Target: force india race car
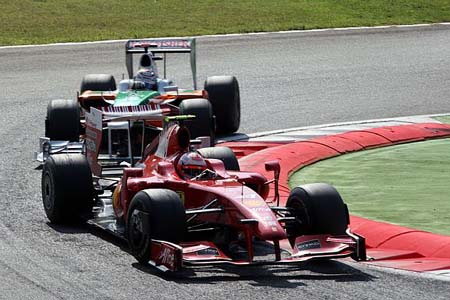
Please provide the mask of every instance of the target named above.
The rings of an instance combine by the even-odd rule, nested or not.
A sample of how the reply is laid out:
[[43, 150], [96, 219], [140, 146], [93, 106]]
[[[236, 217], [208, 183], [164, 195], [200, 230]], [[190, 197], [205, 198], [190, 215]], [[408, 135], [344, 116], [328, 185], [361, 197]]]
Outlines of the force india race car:
[[[100, 227], [128, 241], [130, 251], [140, 263], [149, 263], [163, 270], [176, 271], [187, 265], [220, 264], [240, 265], [298, 263], [311, 259], [324, 259], [350, 257], [356, 260], [366, 260], [364, 238], [350, 231], [347, 206], [333, 187], [326, 184], [310, 184], [297, 187], [292, 190], [285, 206], [280, 206], [278, 194], [279, 163], [275, 161], [265, 162], [266, 170], [273, 171], [274, 177], [271, 181], [257, 173], [240, 171], [239, 163], [231, 149], [226, 147], [212, 147], [198, 148], [199, 141], [191, 140], [189, 130], [183, 125], [195, 116], [188, 115], [165, 117], [148, 114], [105, 115], [102, 111], [92, 108], [86, 116], [86, 145], [82, 153], [61, 153], [48, 156], [43, 167], [42, 180], [42, 193], [44, 208], [48, 219], [54, 224], [70, 224], [81, 220]], [[106, 119], [110, 122], [131, 121], [161, 121], [165, 124], [155, 146], [146, 147], [141, 158], [137, 161], [112, 166], [98, 159], [102, 135], [102, 126]], [[268, 195], [273, 184], [274, 197]]]
[[[112, 75], [102, 74], [88, 74], [82, 80], [77, 100], [53, 100], [48, 104], [45, 125], [45, 135], [46, 139], [41, 141], [41, 148], [44, 141], [51, 149], [50, 153], [79, 151], [80, 145], [79, 141], [83, 139], [86, 129], [84, 116], [93, 107], [108, 113], [151, 111], [164, 116], [170, 116], [184, 114], [196, 115], [195, 119], [186, 124], [191, 133], [192, 137], [207, 136], [211, 139], [209, 144], [213, 146], [215, 134], [231, 134], [238, 130], [240, 123], [240, 95], [238, 81], [234, 76], [212, 76], [207, 78], [203, 90], [197, 90], [196, 47], [196, 41], [192, 38], [174, 38], [166, 39], [129, 40], [125, 45], [126, 57], [126, 65], [129, 79], [121, 80], [116, 89], [116, 81]], [[180, 53], [190, 53], [190, 62], [193, 80], [193, 88], [187, 89], [181, 89], [166, 78], [167, 69], [166, 64], [168, 56]], [[163, 66], [162, 78], [157, 78], [156, 85], [150, 88], [136, 76], [134, 59], [136, 55], [148, 57], [148, 68], [152, 68], [157, 76], [157, 69], [156, 62], [160, 62]], [[128, 129], [127, 123], [117, 127], [106, 130], [112, 140], [104, 143], [105, 150], [109, 142], [114, 149], [109, 148], [110, 154], [131, 155], [120, 151], [127, 148], [127, 133], [120, 133], [116, 134], [118, 129]], [[161, 121], [155, 121], [150, 125], [161, 126]], [[45, 157], [36, 157], [39, 161], [44, 161]], [[134, 127], [129, 130], [139, 130]]]

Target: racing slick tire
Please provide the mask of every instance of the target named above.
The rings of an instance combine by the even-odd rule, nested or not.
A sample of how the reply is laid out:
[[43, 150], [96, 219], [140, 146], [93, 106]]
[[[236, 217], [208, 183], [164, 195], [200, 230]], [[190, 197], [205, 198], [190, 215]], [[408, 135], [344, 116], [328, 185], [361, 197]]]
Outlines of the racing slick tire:
[[239, 128], [240, 124], [240, 94], [238, 80], [233, 76], [213, 76], [206, 79], [204, 89], [207, 91], [209, 100], [211, 103], [213, 108], [213, 112], [216, 118], [216, 132], [219, 134], [228, 134], [236, 132]]
[[85, 156], [81, 154], [56, 154], [49, 157], [45, 162], [42, 173], [42, 196], [44, 208], [46, 214], [51, 223], [56, 224], [72, 224], [82, 221], [84, 217], [89, 217], [92, 212], [94, 201], [94, 191], [91, 171], [87, 160]]
[[211, 104], [208, 100], [199, 98], [194, 99], [187, 99], [182, 101], [179, 107], [180, 114], [185, 115], [194, 115], [197, 117], [195, 119], [186, 121], [185, 125], [189, 130], [191, 138], [195, 138], [203, 136], [207, 136], [210, 137], [210, 146], [214, 146], [214, 135], [215, 121], [213, 116], [213, 112]]
[[349, 223], [349, 213], [346, 205], [337, 191], [333, 186], [323, 183], [315, 183], [299, 186], [293, 189], [290, 194], [286, 204], [286, 208], [291, 208], [293, 216], [298, 220], [291, 224], [286, 224], [286, 230], [292, 244], [296, 237], [303, 235], [323, 234], [340, 235], [345, 234], [347, 228]]
[[165, 189], [147, 189], [139, 192], [134, 196], [129, 207], [127, 215], [126, 235], [132, 255], [142, 264], [148, 263], [151, 256], [151, 240], [154, 239], [177, 243], [183, 240], [186, 230], [186, 216], [184, 206], [178, 194], [173, 191]]
[[226, 147], [206, 147], [208, 148], [203, 148], [196, 150], [205, 158], [219, 159], [223, 161], [226, 170], [235, 171], [240, 171], [240, 169], [238, 161], [235, 154], [234, 153], [230, 148]]
[[45, 122], [45, 136], [53, 140], [61, 140], [74, 142], [79, 140], [80, 128], [80, 108], [77, 101], [71, 100], [58, 99], [50, 101], [47, 107], [47, 114]]
[[80, 91], [81, 95], [84, 91], [88, 90], [97, 91], [112, 91], [116, 90], [116, 84], [115, 79], [112, 75], [106, 74], [89, 74], [84, 76], [81, 82], [80, 89]]

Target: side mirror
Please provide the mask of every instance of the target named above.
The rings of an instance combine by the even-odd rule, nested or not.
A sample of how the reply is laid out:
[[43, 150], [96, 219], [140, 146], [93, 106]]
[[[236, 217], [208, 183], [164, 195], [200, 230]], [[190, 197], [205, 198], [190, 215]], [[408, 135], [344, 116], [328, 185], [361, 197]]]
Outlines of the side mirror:
[[164, 86], [163, 88], [165, 92], [177, 92], [178, 94], [178, 86]]
[[132, 79], [123, 79], [125, 80], [121, 80], [118, 85], [118, 90], [121, 92], [125, 92], [130, 89], [131, 89], [134, 83], [134, 80]]
[[278, 160], [273, 160], [275, 161], [269, 161], [265, 163], [265, 167], [266, 171], [273, 171], [274, 173], [274, 179], [271, 181], [266, 182], [269, 183], [274, 182], [274, 195], [274, 201], [276, 201], [278, 207], [279, 205], [279, 189], [278, 184], [280, 172], [280, 165]]
[[277, 174], [281, 173], [280, 172], [280, 165], [278, 160], [272, 160], [274, 161], [269, 161], [265, 163], [265, 170], [268, 171], [273, 171]]

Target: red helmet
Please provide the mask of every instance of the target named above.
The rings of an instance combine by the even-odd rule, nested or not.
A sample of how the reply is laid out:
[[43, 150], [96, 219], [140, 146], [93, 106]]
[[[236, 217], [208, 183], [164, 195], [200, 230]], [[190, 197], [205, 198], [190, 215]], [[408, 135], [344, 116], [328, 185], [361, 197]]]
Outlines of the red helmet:
[[189, 152], [183, 154], [178, 161], [177, 165], [177, 169], [179, 173], [182, 177], [186, 179], [190, 179], [200, 175], [203, 171], [207, 169], [207, 165], [204, 159], [199, 153], [195, 152]]

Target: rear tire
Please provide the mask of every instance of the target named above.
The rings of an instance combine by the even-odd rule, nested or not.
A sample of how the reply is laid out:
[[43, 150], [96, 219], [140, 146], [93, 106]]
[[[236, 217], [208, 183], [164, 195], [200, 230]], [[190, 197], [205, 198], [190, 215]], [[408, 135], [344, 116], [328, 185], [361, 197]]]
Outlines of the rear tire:
[[223, 161], [226, 170], [235, 171], [240, 171], [240, 169], [238, 161], [234, 153], [230, 148], [226, 147], [210, 147], [206, 148], [203, 148], [196, 150], [205, 158], [219, 159]]
[[108, 74], [88, 74], [83, 77], [80, 87], [80, 93], [82, 93], [86, 91], [86, 90], [99, 91], [112, 91], [116, 90], [116, 84], [115, 80], [113, 76]]
[[[177, 193], [170, 190], [162, 189], [148, 189], [139, 192], [134, 196], [129, 207], [127, 216], [126, 235], [132, 255], [141, 263], [146, 263], [150, 260], [151, 254], [151, 239], [156, 239], [176, 243], [181, 242], [184, 238], [186, 230], [186, 218], [185, 209], [183, 204]], [[147, 223], [140, 212], [146, 213], [148, 222]]]
[[45, 136], [50, 138], [52, 140], [56, 140], [79, 141], [80, 127], [80, 108], [77, 101], [73, 100], [68, 100], [60, 99], [58, 100], [52, 100], [47, 107], [47, 114], [45, 124]]
[[197, 117], [195, 119], [186, 121], [185, 124], [189, 130], [191, 138], [195, 138], [203, 136], [207, 136], [210, 137], [210, 145], [213, 146], [214, 144], [214, 131], [215, 125], [213, 116], [213, 112], [211, 104], [208, 100], [204, 99], [187, 99], [182, 101], [179, 107], [181, 115], [194, 115]]
[[292, 190], [285, 206], [293, 209], [293, 214], [297, 219], [296, 223], [287, 226], [287, 233], [290, 238], [291, 243], [300, 235], [324, 234], [339, 235], [345, 234], [349, 221], [348, 208], [337, 191], [333, 186], [323, 183], [315, 183], [313, 184], [308, 184], [297, 187]]
[[213, 112], [216, 118], [216, 132], [219, 134], [228, 134], [236, 132], [239, 128], [240, 124], [240, 94], [238, 80], [233, 76], [213, 76], [206, 79], [205, 83], [205, 87], [204, 87], [208, 94], [209, 100], [212, 104]]
[[80, 154], [57, 154], [49, 157], [45, 162], [42, 173], [42, 196], [44, 208], [46, 214], [51, 223], [56, 224], [72, 224], [80, 221], [85, 217], [92, 213], [94, 193], [91, 170], [85, 156]]

